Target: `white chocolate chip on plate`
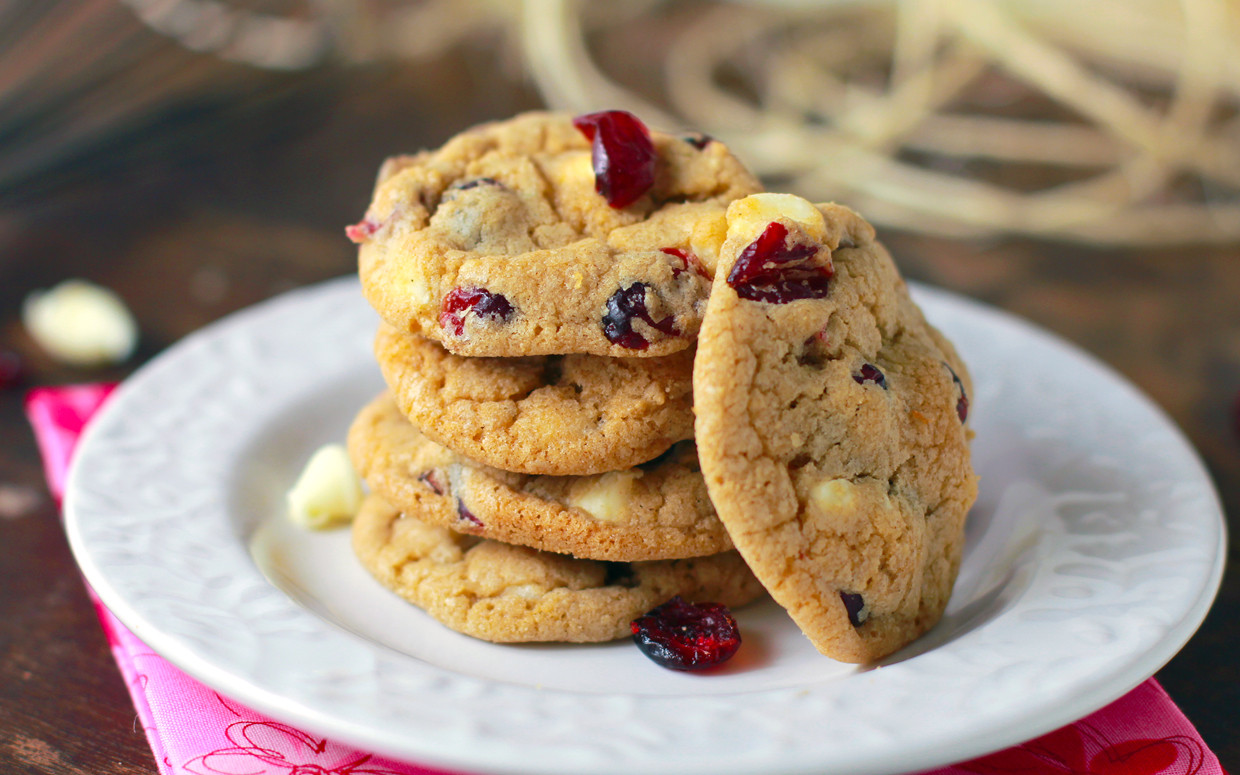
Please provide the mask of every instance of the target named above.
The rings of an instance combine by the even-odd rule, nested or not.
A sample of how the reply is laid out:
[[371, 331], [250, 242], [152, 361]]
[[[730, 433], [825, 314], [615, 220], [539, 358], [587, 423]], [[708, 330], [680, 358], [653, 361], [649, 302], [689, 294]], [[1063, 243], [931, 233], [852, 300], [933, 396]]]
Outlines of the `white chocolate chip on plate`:
[[288, 514], [291, 520], [302, 527], [319, 530], [340, 526], [351, 521], [359, 509], [364, 496], [360, 478], [356, 473], [343, 445], [329, 444], [318, 449], [310, 458], [297, 481], [287, 495]]

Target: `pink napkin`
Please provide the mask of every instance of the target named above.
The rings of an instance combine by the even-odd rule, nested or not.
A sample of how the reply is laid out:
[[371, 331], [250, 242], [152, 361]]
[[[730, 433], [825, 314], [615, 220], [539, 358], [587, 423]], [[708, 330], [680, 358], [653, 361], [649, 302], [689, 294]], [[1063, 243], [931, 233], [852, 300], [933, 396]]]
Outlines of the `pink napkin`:
[[[444, 775], [445, 771], [385, 759], [300, 731], [225, 698], [176, 669], [135, 637], [91, 593], [92, 599], [153, 751], [158, 768], [165, 775], [295, 775], [312, 772], [318, 775]], [[927, 775], [1226, 775], [1220, 764], [1159, 684], [1151, 678], [1123, 697], [1086, 718], [1027, 743], [965, 763], [929, 771]], [[41, 451], [51, 492], [60, 500], [68, 461], [84, 425], [110, 394], [113, 385], [86, 385], [35, 389], [27, 396], [26, 409]]]

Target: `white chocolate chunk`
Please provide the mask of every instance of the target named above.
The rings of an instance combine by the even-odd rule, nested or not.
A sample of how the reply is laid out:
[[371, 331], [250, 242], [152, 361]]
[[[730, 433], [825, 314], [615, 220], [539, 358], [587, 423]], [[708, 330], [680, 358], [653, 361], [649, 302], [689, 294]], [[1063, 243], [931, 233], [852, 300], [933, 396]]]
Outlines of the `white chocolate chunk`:
[[287, 495], [288, 515], [293, 521], [303, 527], [318, 530], [340, 526], [351, 521], [359, 509], [364, 496], [360, 479], [356, 473], [344, 447], [338, 444], [329, 444], [320, 448], [312, 455], [298, 479]]
[[528, 583], [508, 588], [504, 592], [504, 594], [510, 594], [527, 599], [534, 600], [546, 594], [546, 588], [538, 584]]
[[422, 305], [432, 304], [432, 299], [429, 282], [423, 272], [416, 270], [409, 276], [408, 293], [409, 297], [415, 304]]
[[855, 486], [851, 481], [844, 479], [828, 479], [815, 484], [810, 492], [810, 502], [823, 513], [832, 514], [846, 513], [855, 509], [858, 500]]
[[712, 213], [701, 218], [694, 226], [690, 239], [690, 248], [710, 275], [713, 276], [718, 260], [718, 255], [727, 236], [728, 228], [727, 219], [724, 213]]
[[618, 522], [627, 513], [627, 505], [632, 496], [634, 482], [644, 474], [640, 469], [605, 473], [595, 481], [574, 487], [569, 496], [569, 505], [583, 510], [599, 521]]
[[759, 193], [731, 202], [727, 211], [728, 238], [742, 238], [745, 244], [758, 238], [771, 222], [782, 219], [792, 221], [800, 225], [811, 238], [820, 241], [826, 241], [827, 233], [825, 220], [821, 212], [809, 201], [791, 194]]
[[80, 279], [69, 279], [47, 291], [35, 291], [26, 298], [23, 308], [23, 322], [33, 339], [55, 359], [66, 364], [85, 367], [121, 363], [132, 355], [138, 340], [137, 326], [130, 312], [118, 296], [110, 290]]
[[559, 155], [548, 163], [549, 173], [558, 188], [582, 188], [593, 191], [595, 184], [595, 175], [590, 151], [570, 151]]

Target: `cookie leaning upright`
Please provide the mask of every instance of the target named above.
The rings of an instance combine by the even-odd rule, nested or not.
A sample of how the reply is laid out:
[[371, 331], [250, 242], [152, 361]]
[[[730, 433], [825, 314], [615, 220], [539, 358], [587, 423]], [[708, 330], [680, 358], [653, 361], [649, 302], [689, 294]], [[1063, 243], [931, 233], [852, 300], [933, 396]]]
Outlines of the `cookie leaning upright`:
[[437, 150], [390, 160], [385, 166], [364, 220], [347, 231], [359, 245], [359, 273], [367, 300], [394, 329], [436, 340], [454, 354], [473, 356], [517, 356], [578, 353], [624, 357], [664, 355], [687, 348], [694, 341], [709, 289], [709, 271], [727, 203], [760, 190], [758, 182], [721, 143], [698, 136], [684, 137], [649, 131], [629, 114], [610, 112], [572, 119], [560, 114], [532, 113], [466, 131]]
[[870, 225], [844, 206], [811, 204], [793, 196], [761, 194], [735, 203], [728, 209], [728, 227], [700, 335], [694, 374], [696, 433], [702, 469], [719, 516], [750, 568], [821, 652], [842, 661], [869, 662], [901, 648], [932, 626], [943, 613], [959, 566], [966, 514], [977, 494], [969, 457], [965, 368], [944, 338], [927, 324]]

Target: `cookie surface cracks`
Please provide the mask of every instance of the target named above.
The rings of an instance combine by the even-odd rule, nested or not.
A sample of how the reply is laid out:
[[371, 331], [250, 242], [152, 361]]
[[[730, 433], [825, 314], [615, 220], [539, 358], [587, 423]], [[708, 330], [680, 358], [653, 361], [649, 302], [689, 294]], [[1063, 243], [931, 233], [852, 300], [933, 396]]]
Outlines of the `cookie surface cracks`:
[[[651, 132], [657, 156], [654, 186], [626, 208], [614, 209], [595, 191], [589, 143], [565, 115], [536, 113], [466, 131], [437, 150], [386, 162], [366, 217], [348, 233], [359, 243], [359, 272], [368, 302], [396, 329], [434, 339], [457, 354], [503, 356], [581, 353], [616, 356], [659, 356], [687, 348], [695, 338], [709, 289], [709, 278], [690, 270], [675, 251], [693, 254], [699, 266], [713, 267], [718, 231], [727, 203], [761, 189], [758, 183], [722, 144], [712, 141], [701, 147], [678, 136]], [[638, 337], [615, 343], [603, 333], [609, 300], [642, 284], [641, 306], [647, 316], [631, 322]], [[461, 299], [486, 299], [486, 309], [476, 313]]]
[[521, 358], [473, 358], [451, 354], [430, 339], [402, 334], [384, 323], [376, 334], [375, 349], [378, 363], [401, 411], [429, 438], [483, 464], [508, 471], [531, 474], [588, 475], [628, 468], [658, 457], [674, 443], [692, 437], [692, 348], [659, 358], [613, 358], [592, 355], [536, 356]]
[[421, 518], [460, 532], [584, 558], [618, 561], [676, 559], [717, 553], [733, 547], [710, 502], [692, 442], [680, 442], [659, 458], [642, 466], [590, 476], [533, 476], [502, 471], [477, 464], [425, 438], [401, 413], [389, 395], [384, 394], [363, 409], [355, 419], [348, 436], [348, 449], [357, 471], [375, 492], [400, 509], [418, 513]]
[[715, 600], [737, 607], [761, 595], [763, 589], [734, 551], [694, 559], [629, 563], [613, 563], [579, 559], [460, 534], [418, 517], [417, 512], [401, 512], [374, 495], [365, 502], [353, 525], [353, 547], [361, 562], [379, 582], [454, 630], [493, 642], [600, 642], [628, 636], [630, 620], [677, 594], [694, 600]]
[[720, 517], [750, 567], [821, 652], [843, 661], [862, 662], [876, 660], [910, 642], [936, 622], [947, 602], [960, 560], [965, 516], [976, 495], [976, 479], [969, 462], [968, 431], [956, 412], [960, 393], [953, 372], [967, 385], [967, 373], [950, 343], [924, 321], [885, 250], [875, 241], [871, 227], [846, 208], [821, 204], [822, 231], [802, 219], [773, 217], [787, 228], [789, 243], [816, 244], [834, 270], [825, 296], [779, 303], [741, 299], [725, 279], [737, 257], [767, 225], [767, 216], [747, 225], [732, 217], [700, 337], [694, 377], [696, 432], [703, 471]]

